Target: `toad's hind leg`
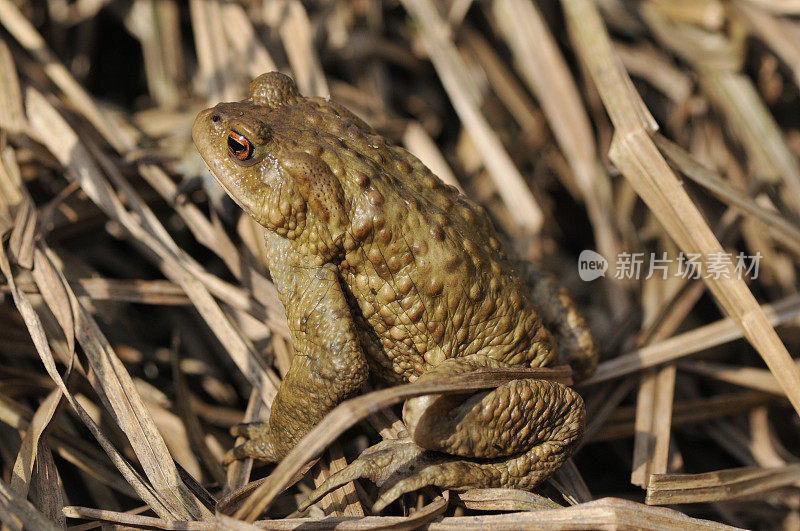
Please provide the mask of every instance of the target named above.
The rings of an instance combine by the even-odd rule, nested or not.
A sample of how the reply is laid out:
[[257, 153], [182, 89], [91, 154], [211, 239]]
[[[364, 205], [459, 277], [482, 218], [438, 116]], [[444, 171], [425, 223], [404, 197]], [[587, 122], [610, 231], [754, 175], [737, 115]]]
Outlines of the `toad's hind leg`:
[[[514, 380], [490, 391], [467, 395], [425, 396], [409, 400], [404, 406], [403, 417], [408, 429], [407, 437], [396, 440], [387, 440], [365, 451], [350, 466], [327, 479], [300, 508], [306, 507], [332, 489], [360, 477], [368, 477], [381, 487], [381, 494], [374, 507], [377, 512], [402, 494], [430, 485], [451, 489], [503, 487], [531, 489], [549, 477], [574, 451], [583, 433], [585, 414], [583, 401], [573, 389], [557, 383], [541, 380]], [[461, 358], [448, 359], [418, 380], [436, 379], [482, 367], [496, 367], [504, 365], [484, 356], [469, 356]]]

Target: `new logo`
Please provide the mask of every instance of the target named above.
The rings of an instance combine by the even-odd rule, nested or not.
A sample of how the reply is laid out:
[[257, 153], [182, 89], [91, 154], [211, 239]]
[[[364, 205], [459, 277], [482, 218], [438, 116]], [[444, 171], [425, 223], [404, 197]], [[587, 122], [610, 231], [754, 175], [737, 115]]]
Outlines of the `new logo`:
[[608, 268], [608, 261], [600, 254], [592, 250], [583, 250], [580, 254], [578, 260], [578, 270], [580, 278], [584, 281], [591, 281], [604, 276]]

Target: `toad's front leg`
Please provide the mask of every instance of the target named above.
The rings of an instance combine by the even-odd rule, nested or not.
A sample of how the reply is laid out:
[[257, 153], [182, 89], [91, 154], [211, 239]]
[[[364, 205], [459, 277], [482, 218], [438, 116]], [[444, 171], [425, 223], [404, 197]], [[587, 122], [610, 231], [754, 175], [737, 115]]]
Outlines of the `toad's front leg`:
[[[373, 509], [377, 512], [401, 495], [428, 485], [454, 489], [500, 487], [531, 489], [545, 480], [573, 453], [583, 434], [585, 413], [582, 399], [574, 390], [558, 383], [540, 380], [513, 380], [491, 391], [468, 395], [424, 396], [407, 401], [402, 413], [409, 433], [405, 438], [384, 441], [366, 450], [351, 465], [331, 476], [300, 506], [304, 509], [334, 488], [361, 477], [368, 477], [381, 487], [381, 494]], [[503, 367], [502, 363], [484, 356], [475, 355], [449, 359], [422, 376], [418, 380], [445, 378], [449, 375], [476, 370], [481, 367]]]
[[270, 271], [285, 307], [295, 353], [289, 370], [280, 387], [271, 409], [269, 422], [245, 424], [233, 428], [234, 435], [247, 436], [249, 440], [229, 451], [225, 458], [226, 463], [249, 456], [275, 462], [283, 458], [307, 432], [323, 418], [325, 414], [343, 400], [358, 391], [368, 378], [368, 367], [365, 356], [356, 338], [355, 326], [334, 266], [330, 264], [320, 266], [306, 265], [295, 255], [288, 242], [284, 245], [277, 237], [272, 236], [270, 256]]

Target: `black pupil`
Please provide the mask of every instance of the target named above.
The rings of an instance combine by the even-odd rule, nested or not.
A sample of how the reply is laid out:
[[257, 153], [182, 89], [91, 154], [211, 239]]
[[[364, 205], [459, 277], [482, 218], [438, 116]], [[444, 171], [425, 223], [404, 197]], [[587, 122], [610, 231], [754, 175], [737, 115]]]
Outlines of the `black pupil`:
[[228, 140], [228, 144], [231, 149], [236, 153], [243, 151], [246, 151], [246, 146], [234, 138], [229, 136]]

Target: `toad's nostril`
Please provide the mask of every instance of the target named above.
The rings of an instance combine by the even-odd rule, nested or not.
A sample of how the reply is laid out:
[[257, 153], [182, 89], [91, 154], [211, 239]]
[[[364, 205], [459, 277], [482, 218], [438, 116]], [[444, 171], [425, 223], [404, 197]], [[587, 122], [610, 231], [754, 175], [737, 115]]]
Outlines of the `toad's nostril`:
[[211, 117], [212, 122], [219, 122], [220, 120], [220, 115], [218, 114], [213, 114]]

